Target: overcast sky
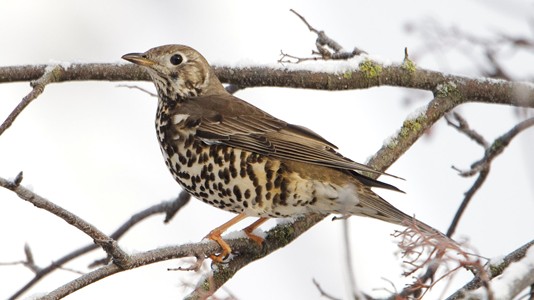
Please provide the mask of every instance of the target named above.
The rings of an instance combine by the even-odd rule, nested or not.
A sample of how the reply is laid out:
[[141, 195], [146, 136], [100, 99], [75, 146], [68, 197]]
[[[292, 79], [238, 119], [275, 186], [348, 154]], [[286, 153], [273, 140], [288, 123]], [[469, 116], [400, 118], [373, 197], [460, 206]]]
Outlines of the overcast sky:
[[[349, 50], [356, 46], [385, 61], [401, 62], [407, 46], [419, 66], [472, 77], [484, 63], [479, 49], [461, 45], [457, 48], [445, 39], [438, 49], [428, 53], [436, 26], [454, 27], [473, 34], [488, 37], [498, 33], [532, 37], [533, 1], [267, 1], [16, 1], [2, 0], [0, 4], [0, 66], [65, 62], [119, 62], [122, 54], [143, 51], [155, 46], [172, 43], [186, 44], [198, 49], [212, 64], [247, 64], [276, 62], [281, 51], [298, 56], [309, 56], [316, 38], [289, 9], [295, 9], [317, 28], [324, 31]], [[134, 213], [156, 203], [174, 197], [180, 190], [166, 169], [155, 137], [154, 122], [156, 99], [136, 90], [117, 87], [118, 83], [98, 82], [75, 82], [49, 85], [41, 96], [24, 111], [12, 127], [0, 137], [0, 177], [9, 178], [24, 170], [24, 185], [83, 218], [104, 231], [111, 232]], [[431, 99], [432, 94], [382, 86], [367, 90], [334, 92], [271, 88], [258, 88], [239, 91], [238, 96], [284, 120], [311, 128], [338, 146], [342, 154], [363, 163], [401, 126], [403, 120]], [[456, 237], [466, 237], [481, 255], [491, 257], [505, 254], [532, 239], [534, 201], [532, 144], [534, 133], [532, 129], [516, 139], [494, 163], [490, 177], [470, 205], [458, 228]], [[429, 136], [423, 138], [387, 171], [407, 180], [384, 179], [404, 190], [407, 194], [381, 193], [391, 203], [442, 231], [446, 230], [465, 192], [475, 179], [459, 177], [451, 167], [467, 168], [483, 155], [483, 150], [440, 120]], [[319, 299], [320, 295], [312, 283], [314, 277], [325, 290], [338, 297], [346, 296], [341, 233], [341, 224], [327, 219], [288, 246], [240, 271], [226, 286], [240, 299]], [[44, 266], [72, 250], [91, 242], [89, 238], [60, 219], [30, 205], [0, 188], [0, 261], [22, 261], [24, 242], [29, 244], [39, 265]], [[379, 296], [388, 292], [372, 289], [391, 288], [386, 278], [400, 289], [410, 280], [400, 278], [402, 267], [391, 233], [398, 227], [373, 220], [355, 217], [350, 219], [354, 266], [358, 285], [366, 292]], [[73, 294], [69, 299], [111, 298], [116, 295], [134, 299], [151, 298], [174, 299], [188, 293], [181, 283], [195, 283], [198, 276], [180, 272], [168, 272], [167, 268], [183, 266], [185, 262], [174, 260], [118, 274]], [[147, 250], [160, 246], [198, 241], [212, 229], [231, 218], [232, 215], [194, 200], [168, 225], [162, 225], [162, 217], [156, 217], [137, 227], [120, 241], [120, 245], [133, 252]], [[477, 130], [491, 141], [517, 123], [519, 119], [512, 108], [470, 103], [458, 109]], [[32, 274], [22, 266], [0, 267], [0, 298], [6, 298], [31, 278]], [[0, 84], [0, 119], [4, 119], [30, 89], [28, 83]], [[503, 54], [507, 69], [513, 76], [533, 78], [534, 55], [507, 50]], [[73, 273], [59, 271], [36, 286], [29, 294], [46, 292], [76, 277]], [[87, 264], [103, 255], [100, 250], [67, 266], [84, 271]], [[152, 83], [137, 83], [153, 91]], [[409, 23], [418, 30], [407, 33]]]

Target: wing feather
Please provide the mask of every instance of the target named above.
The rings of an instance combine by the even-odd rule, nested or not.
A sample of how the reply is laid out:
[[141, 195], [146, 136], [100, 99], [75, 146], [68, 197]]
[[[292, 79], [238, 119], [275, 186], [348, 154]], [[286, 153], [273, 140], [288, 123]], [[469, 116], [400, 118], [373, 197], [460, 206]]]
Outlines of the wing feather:
[[[336, 151], [336, 146], [308, 128], [287, 123], [270, 115], [255, 107], [231, 95], [198, 97], [180, 106], [180, 114], [186, 113], [194, 117], [200, 118], [200, 123], [197, 128], [197, 136], [207, 143], [222, 144], [282, 159], [293, 160], [335, 168], [368, 172], [380, 174], [386, 174], [370, 167], [353, 161], [343, 156]], [[223, 109], [232, 106], [231, 110]]]

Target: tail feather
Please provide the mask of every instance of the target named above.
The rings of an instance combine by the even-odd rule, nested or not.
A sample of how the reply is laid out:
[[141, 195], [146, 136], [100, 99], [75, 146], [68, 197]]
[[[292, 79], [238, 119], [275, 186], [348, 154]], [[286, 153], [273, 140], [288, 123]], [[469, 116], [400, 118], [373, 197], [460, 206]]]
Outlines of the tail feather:
[[414, 226], [423, 232], [432, 235], [438, 235], [442, 237], [447, 237], [442, 232], [413, 217], [406, 214], [395, 207], [369, 189], [367, 189], [365, 197], [360, 195], [358, 205], [356, 205], [350, 213], [352, 214], [365, 216], [382, 220], [391, 223], [407, 227]]

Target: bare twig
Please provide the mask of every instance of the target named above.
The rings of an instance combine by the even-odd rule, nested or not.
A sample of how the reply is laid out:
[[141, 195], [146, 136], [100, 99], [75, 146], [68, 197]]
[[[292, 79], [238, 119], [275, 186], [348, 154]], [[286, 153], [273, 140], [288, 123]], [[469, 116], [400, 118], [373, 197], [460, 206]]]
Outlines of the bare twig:
[[123, 87], [131, 89], [136, 89], [141, 91], [153, 97], [157, 97], [158, 96], [157, 94], [147, 90], [141, 87], [136, 85], [120, 84], [116, 86], [119, 87]]
[[471, 200], [475, 194], [480, 188], [483, 184], [488, 176], [490, 169], [489, 164], [487, 167], [479, 172], [479, 175], [474, 183], [469, 190], [465, 193], [464, 198], [462, 202], [457, 210], [453, 219], [447, 231], [446, 235], [450, 237], [454, 234], [459, 223], [459, 221], [466, 209]]
[[[114, 232], [110, 236], [113, 240], [118, 240], [130, 229], [143, 220], [150, 216], [161, 213], [165, 213], [166, 215], [164, 222], [168, 222], [184, 205], [188, 203], [190, 196], [187, 192], [182, 191], [177, 198], [172, 200], [163, 202], [152, 206], [142, 211], [135, 214], [127, 221], [123, 224]], [[75, 250], [56, 260], [48, 266], [43, 268], [39, 268], [39, 270], [32, 279], [12, 295], [9, 299], [15, 299], [28, 290], [43, 278], [59, 268], [68, 262], [97, 248], [99, 246], [93, 243]], [[89, 267], [105, 264], [109, 262], [109, 259], [103, 259], [90, 265]]]
[[111, 255], [120, 257], [126, 254], [113, 244], [113, 240], [94, 226], [85, 221], [74, 214], [51, 202], [20, 185], [18, 185], [3, 178], [0, 178], [0, 186], [12, 191], [20, 198], [29, 202], [38, 207], [56, 215], [77, 228], [92, 238], [95, 242], [100, 243]]
[[340, 300], [340, 299], [333, 296], [328, 293], [322, 289], [322, 288], [315, 278], [313, 278], [312, 281], [313, 283], [316, 287], [319, 292], [320, 292], [321, 296], [327, 299], [334, 300]]
[[[527, 250], [534, 245], [534, 240], [533, 240], [523, 245], [503, 258], [499, 260], [499, 264], [492, 264], [485, 267], [486, 272], [480, 273], [482, 276], [478, 275], [470, 282], [447, 298], [447, 300], [464, 299], [468, 291], [474, 290], [482, 286], [487, 286], [489, 281], [497, 277], [502, 274], [505, 269], [512, 263], [520, 260], [525, 257]], [[482, 277], [487, 276], [486, 278]]]
[[281, 51], [281, 57], [279, 60], [280, 63], [298, 63], [310, 60], [345, 60], [362, 54], [366, 54], [368, 53], [356, 47], [351, 51], [345, 51], [341, 45], [327, 35], [324, 31], [315, 29], [305, 18], [294, 10], [289, 9], [302, 20], [311, 32], [315, 33], [317, 37], [315, 45], [317, 50], [313, 50], [312, 54], [318, 56], [306, 58], [301, 58], [287, 54]]
[[[361, 292], [358, 288], [356, 284], [353, 267], [352, 254], [350, 243], [350, 234], [349, 219], [345, 218], [341, 220], [342, 224], [343, 240], [344, 248], [346, 272], [348, 277], [348, 281], [350, 286], [350, 290], [357, 300], [363, 300], [364, 298]], [[315, 285], [319, 288], [318, 284]]]
[[[454, 26], [448, 27], [444, 26], [433, 19], [424, 21], [424, 25], [414, 24], [407, 25], [408, 30], [415, 30], [427, 41], [425, 51], [420, 54], [435, 53], [440, 53], [457, 49], [463, 53], [468, 57], [474, 57], [473, 63], [478, 65], [481, 76], [510, 80], [513, 79], [505, 70], [501, 64], [499, 57], [504, 52], [508, 58], [511, 50], [515, 52], [522, 50], [531, 52], [534, 47], [534, 38], [522, 36], [515, 36], [503, 33], [496, 33], [491, 37], [481, 37], [465, 31], [460, 28]], [[473, 51], [474, 47], [480, 48], [485, 55], [486, 59], [484, 64], [476, 63], [481, 60], [479, 55], [473, 56], [479, 51]]]
[[60, 66], [53, 66], [55, 67], [46, 68], [42, 76], [36, 80], [30, 83], [32, 87], [31, 92], [25, 96], [22, 100], [14, 109], [8, 116], [4, 122], [0, 126], [0, 135], [11, 126], [20, 113], [34, 100], [43, 92], [46, 85], [53, 82], [57, 80], [57, 74], [61, 68]]
[[450, 119], [448, 115], [445, 115], [445, 119], [448, 125], [454, 128], [463, 133], [474, 141], [485, 149], [489, 148], [489, 143], [476, 131], [471, 129], [466, 121], [460, 114], [456, 112], [452, 112], [452, 116], [457, 120], [458, 124], [456, 124]]
[[534, 125], [534, 117], [521, 122], [495, 140], [491, 145], [479, 134], [475, 131], [469, 128], [468, 122], [457, 113], [454, 113], [454, 118], [458, 121], [458, 125], [455, 124], [447, 119], [447, 123], [466, 135], [475, 141], [484, 148], [485, 152], [483, 158], [472, 164], [469, 170], [462, 171], [457, 169], [460, 173], [461, 176], [471, 176], [478, 173], [479, 175], [471, 188], [466, 192], [463, 200], [455, 215], [451, 224], [447, 232], [447, 236], [451, 237], [454, 233], [461, 217], [467, 206], [475, 194], [485, 181], [489, 174], [492, 161], [500, 154], [504, 151], [514, 137], [522, 131]]
[[[406, 287], [397, 294], [392, 295], [389, 299], [396, 299], [399, 295], [403, 300], [411, 297], [418, 298], [422, 298], [424, 294], [438, 282], [445, 278], [451, 273], [455, 271], [467, 263], [471, 263], [466, 252], [462, 250], [457, 243], [440, 235], [425, 235], [415, 224], [397, 232], [393, 236], [401, 238], [398, 245], [402, 252], [404, 258], [404, 262], [409, 268], [404, 272], [403, 276], [409, 276], [418, 271], [424, 270], [420, 275], [416, 277], [414, 282]], [[449, 271], [436, 279], [436, 274], [439, 267]], [[458, 253], [460, 258], [450, 255], [451, 252]], [[449, 264], [454, 262], [457, 266], [451, 269]]]

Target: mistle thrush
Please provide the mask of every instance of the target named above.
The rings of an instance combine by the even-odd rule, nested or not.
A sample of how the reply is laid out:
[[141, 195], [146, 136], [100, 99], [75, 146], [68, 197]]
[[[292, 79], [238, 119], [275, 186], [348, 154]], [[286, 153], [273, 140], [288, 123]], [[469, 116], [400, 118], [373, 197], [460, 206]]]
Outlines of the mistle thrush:
[[414, 224], [424, 231], [434, 233], [434, 229], [400, 211], [370, 189], [374, 187], [398, 190], [390, 185], [365, 176], [361, 172], [381, 173], [365, 165], [357, 163], [339, 154], [334, 145], [307, 128], [285, 122], [242, 100], [227, 92], [204, 57], [194, 49], [181, 45], [166, 45], [151, 49], [144, 53], [125, 54], [122, 58], [145, 68], [150, 75], [157, 89], [159, 99], [156, 117], [157, 136], [166, 164], [176, 181], [188, 192], [195, 197], [218, 208], [240, 214], [211, 232], [207, 237], [218, 242], [223, 252], [214, 259], [218, 260], [231, 252], [229, 245], [221, 239], [221, 234], [232, 225], [248, 216], [260, 218], [244, 230], [248, 236], [258, 242], [263, 241], [251, 232], [269, 218], [287, 217], [313, 213], [367, 216], [400, 225]]

